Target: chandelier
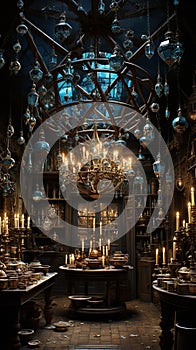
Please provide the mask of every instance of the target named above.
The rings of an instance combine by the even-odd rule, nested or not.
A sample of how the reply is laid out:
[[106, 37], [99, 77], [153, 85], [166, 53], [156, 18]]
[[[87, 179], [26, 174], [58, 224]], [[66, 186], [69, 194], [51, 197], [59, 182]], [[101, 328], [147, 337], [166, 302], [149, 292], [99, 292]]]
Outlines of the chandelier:
[[[74, 192], [78, 190], [82, 194], [92, 198], [97, 198], [100, 192], [107, 192], [114, 191], [116, 199], [126, 194], [128, 183], [128, 178], [134, 176], [134, 171], [132, 167], [132, 160], [124, 151], [124, 157], [122, 157], [122, 146], [125, 149], [126, 142], [122, 140], [123, 139], [115, 141], [112, 134], [110, 136], [108, 129], [105, 129], [108, 135], [104, 138], [100, 139], [98, 133], [98, 128], [97, 124], [92, 124], [92, 130], [93, 134], [92, 139], [84, 144], [79, 144], [73, 154], [68, 152], [67, 156], [63, 153], [59, 167], [60, 175], [62, 178], [61, 190], [65, 190], [69, 185], [73, 186]], [[101, 131], [103, 134], [103, 129]]]

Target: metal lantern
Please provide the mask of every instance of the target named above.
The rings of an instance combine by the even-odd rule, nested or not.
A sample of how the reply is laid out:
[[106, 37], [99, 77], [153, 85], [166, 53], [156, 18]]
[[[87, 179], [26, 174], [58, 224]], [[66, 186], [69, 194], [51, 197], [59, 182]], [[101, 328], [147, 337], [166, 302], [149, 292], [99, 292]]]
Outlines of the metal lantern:
[[72, 29], [71, 25], [69, 25], [66, 21], [66, 16], [64, 12], [63, 12], [60, 17], [60, 21], [59, 22], [55, 27], [55, 35], [58, 40], [62, 42], [69, 37]]

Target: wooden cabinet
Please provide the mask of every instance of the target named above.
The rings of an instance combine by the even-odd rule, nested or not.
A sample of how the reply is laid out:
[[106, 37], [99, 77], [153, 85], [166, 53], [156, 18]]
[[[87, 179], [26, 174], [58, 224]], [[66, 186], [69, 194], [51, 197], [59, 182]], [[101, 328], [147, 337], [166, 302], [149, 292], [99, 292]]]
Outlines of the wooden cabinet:
[[137, 262], [137, 274], [138, 282], [137, 280], [138, 297], [143, 301], [148, 302], [152, 302], [152, 276], [154, 268], [155, 262], [154, 258], [150, 257], [138, 257]]

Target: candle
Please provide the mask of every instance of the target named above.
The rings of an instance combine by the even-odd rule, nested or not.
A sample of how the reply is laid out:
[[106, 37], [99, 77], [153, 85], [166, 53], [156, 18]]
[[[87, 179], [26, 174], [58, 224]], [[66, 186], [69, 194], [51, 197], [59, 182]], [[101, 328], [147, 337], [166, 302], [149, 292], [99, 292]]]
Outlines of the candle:
[[103, 254], [102, 259], [102, 265], [104, 268], [105, 264], [105, 256]]
[[24, 228], [24, 214], [22, 214], [21, 219], [21, 228]]
[[167, 263], [166, 262], [165, 253], [165, 248], [164, 246], [162, 250], [163, 258], [163, 264]]
[[176, 260], [176, 238], [174, 235], [173, 242], [173, 259]]
[[95, 218], [93, 218], [93, 233], [95, 230]]
[[184, 229], [185, 227], [186, 229], [186, 223], [185, 218], [182, 223]]
[[194, 206], [195, 204], [195, 200], [194, 191], [194, 187], [191, 187], [191, 205]]
[[180, 215], [180, 213], [178, 212], [176, 212], [176, 231], [179, 231]]
[[188, 223], [191, 223], [191, 204], [192, 203], [188, 202]]
[[110, 249], [110, 239], [108, 239], [108, 252]]
[[67, 262], [68, 256], [69, 255], [65, 254], [65, 265], [67, 265]]
[[30, 229], [30, 216], [28, 216], [27, 221], [27, 229]]
[[105, 246], [103, 246], [103, 256], [105, 256]]
[[108, 256], [108, 246], [106, 245], [105, 250], [105, 254], [107, 258]]
[[84, 239], [82, 239], [82, 252], [84, 252]]
[[156, 249], [156, 265], [158, 265], [159, 261], [159, 251], [157, 247]]
[[101, 246], [102, 240], [103, 239], [99, 238], [99, 249], [101, 252]]
[[102, 221], [100, 221], [100, 236], [102, 236]]

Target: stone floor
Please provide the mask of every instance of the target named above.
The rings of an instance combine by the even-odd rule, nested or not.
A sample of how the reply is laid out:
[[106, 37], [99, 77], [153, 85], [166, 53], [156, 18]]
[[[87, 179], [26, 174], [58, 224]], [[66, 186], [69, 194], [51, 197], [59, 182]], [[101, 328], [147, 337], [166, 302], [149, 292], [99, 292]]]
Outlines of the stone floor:
[[[159, 305], [143, 302], [138, 299], [126, 302], [126, 312], [116, 317], [97, 317], [93, 318], [85, 317], [70, 317], [69, 310], [70, 300], [65, 296], [58, 296], [54, 298], [54, 314], [52, 324], [61, 321], [68, 322], [66, 331], [60, 332], [54, 329], [44, 329], [44, 318], [42, 317], [39, 322], [39, 326], [32, 337], [33, 340], [37, 339], [40, 341], [39, 350], [78, 350], [95, 349], [99, 350], [110, 349], [133, 350], [143, 350], [145, 349], [160, 350], [159, 344], [160, 326], [159, 328], [160, 316]], [[21, 350], [29, 349], [29, 345], [22, 345]], [[41, 299], [40, 304], [41, 307]]]

